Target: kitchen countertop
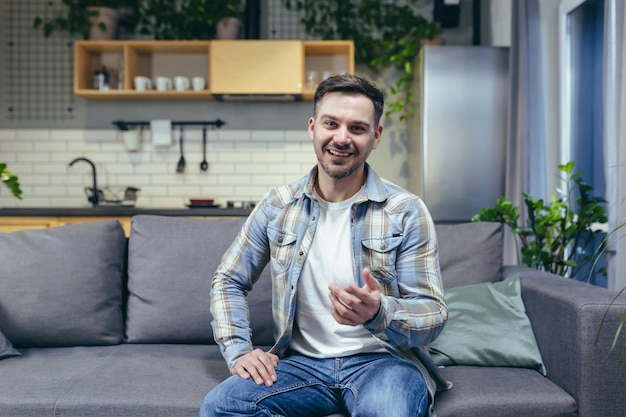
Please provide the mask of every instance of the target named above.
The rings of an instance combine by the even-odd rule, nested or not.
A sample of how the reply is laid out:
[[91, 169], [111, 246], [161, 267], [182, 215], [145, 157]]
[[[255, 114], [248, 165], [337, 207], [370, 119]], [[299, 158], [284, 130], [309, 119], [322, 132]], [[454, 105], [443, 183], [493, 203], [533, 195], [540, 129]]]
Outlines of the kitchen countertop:
[[145, 214], [169, 216], [196, 216], [209, 217], [214, 216], [218, 217], [223, 216], [247, 216], [251, 213], [252, 209], [246, 208], [205, 208], [201, 207], [189, 208], [151, 208], [131, 207], [109, 206], [100, 206], [96, 207], [84, 207], [80, 208], [72, 207], [37, 207], [30, 208], [26, 207], [0, 208], [0, 216], [21, 216], [25, 217], [30, 216], [34, 217], [39, 216], [43, 217], [50, 216], [81, 217], [128, 217], [141, 214]]

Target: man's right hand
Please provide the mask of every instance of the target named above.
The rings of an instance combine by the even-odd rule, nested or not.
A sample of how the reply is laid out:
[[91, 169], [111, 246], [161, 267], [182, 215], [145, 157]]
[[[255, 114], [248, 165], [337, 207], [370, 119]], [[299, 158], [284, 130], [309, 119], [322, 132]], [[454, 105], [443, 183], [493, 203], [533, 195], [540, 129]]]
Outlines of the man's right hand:
[[245, 379], [253, 378], [254, 381], [259, 385], [264, 384], [269, 387], [273, 385], [277, 378], [275, 370], [278, 364], [278, 356], [257, 348], [254, 350], [240, 357], [235, 364], [232, 370], [232, 375], [236, 374]]

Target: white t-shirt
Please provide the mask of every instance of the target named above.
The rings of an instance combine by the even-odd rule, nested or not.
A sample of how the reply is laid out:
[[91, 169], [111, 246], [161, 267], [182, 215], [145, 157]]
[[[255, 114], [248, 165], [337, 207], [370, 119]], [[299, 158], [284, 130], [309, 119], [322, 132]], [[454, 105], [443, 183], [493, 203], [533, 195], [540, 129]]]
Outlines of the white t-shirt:
[[385, 352], [385, 350], [362, 325], [350, 326], [338, 324], [332, 316], [328, 285], [334, 281], [341, 289], [348, 284], [355, 284], [355, 276], [351, 237], [351, 212], [353, 203], [362, 195], [362, 189], [349, 199], [336, 203], [326, 202], [315, 193], [320, 205], [320, 213], [314, 238], [298, 283], [295, 323], [291, 344], [292, 349], [307, 356], [319, 358], [337, 357], [369, 352]]

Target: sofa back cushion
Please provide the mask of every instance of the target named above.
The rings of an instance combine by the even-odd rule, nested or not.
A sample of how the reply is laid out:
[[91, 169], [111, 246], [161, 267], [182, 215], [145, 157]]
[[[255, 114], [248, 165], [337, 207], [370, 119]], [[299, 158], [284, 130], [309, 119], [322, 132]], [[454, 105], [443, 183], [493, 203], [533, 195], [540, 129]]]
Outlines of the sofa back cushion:
[[447, 224], [436, 224], [436, 231], [438, 239], [439, 256], [441, 271], [444, 287], [448, 288], [485, 282], [495, 282], [501, 280], [501, 270], [503, 259], [503, 228], [501, 223], [489, 222], [475, 222], [473, 223]]
[[121, 343], [123, 336], [122, 298], [122, 279], [126, 241], [123, 229], [117, 220], [107, 220], [52, 228], [43, 230], [27, 230], [10, 233], [0, 233], [0, 328], [15, 347], [43, 347], [89, 345], [107, 345]]
[[[133, 216], [129, 241], [127, 321], [126, 319], [126, 340], [131, 343], [214, 343], [211, 327], [210, 300], [211, 281], [224, 253], [233, 241], [245, 221], [246, 217], [209, 219], [168, 217], [148, 215]], [[273, 344], [271, 312], [271, 279], [268, 266], [249, 296], [251, 322], [254, 344], [265, 345]]]

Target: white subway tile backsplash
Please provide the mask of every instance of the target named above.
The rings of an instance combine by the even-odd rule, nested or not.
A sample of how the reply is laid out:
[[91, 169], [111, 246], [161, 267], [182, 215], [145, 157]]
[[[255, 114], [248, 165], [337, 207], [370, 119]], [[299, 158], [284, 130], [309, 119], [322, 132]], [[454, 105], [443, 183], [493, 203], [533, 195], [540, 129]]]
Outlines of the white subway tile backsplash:
[[269, 166], [268, 173], [275, 174], [292, 174], [301, 172], [301, 176], [309, 172], [307, 170], [303, 173], [300, 164], [288, 163], [290, 164], [274, 164]]
[[285, 142], [309, 142], [309, 137], [307, 132], [305, 128], [304, 128], [300, 130], [288, 130], [284, 131], [284, 136]]
[[30, 141], [46, 141], [50, 140], [50, 130], [36, 129], [21, 129], [16, 131], [16, 140], [19, 141], [27, 140]]
[[[262, 186], [271, 185], [278, 186], [285, 183], [284, 176], [282, 175], [253, 175], [251, 183], [253, 185], [264, 185]], [[272, 187], [268, 187], [268, 189], [270, 188]]]
[[32, 141], [21, 139], [16, 139], [15, 142], [9, 143], [8, 142], [3, 145], [3, 150], [2, 154], [11, 152], [17, 154], [26, 152], [30, 152], [34, 150], [34, 144]]
[[259, 174], [263, 174], [268, 172], [268, 164], [263, 164], [257, 163], [255, 164], [252, 163], [248, 164], [240, 164], [235, 167], [235, 174], [251, 174], [255, 175]]
[[275, 163], [281, 163], [285, 161], [285, 153], [263, 152], [256, 152], [251, 154], [251, 162], [262, 162], [270, 164]]
[[251, 156], [250, 152], [231, 152], [225, 151], [227, 152], [222, 152], [218, 154], [218, 161], [222, 163], [229, 163], [233, 164], [238, 163], [249, 163], [251, 160]]
[[251, 184], [251, 175], [225, 175], [219, 177], [218, 184], [221, 185], [231, 185], [236, 186], [242, 184]]
[[250, 141], [252, 136], [252, 132], [248, 130], [219, 130], [217, 133], [217, 140], [220, 141], [232, 142], [233, 141]]
[[84, 134], [84, 139], [86, 142], [93, 143], [116, 142], [119, 142], [118, 131], [114, 129], [93, 129], [89, 130], [86, 130]]
[[202, 132], [199, 128], [184, 131], [185, 174], [176, 174], [176, 166], [180, 156], [177, 139], [169, 148], [155, 150], [146, 133], [140, 151], [131, 153], [126, 151], [115, 129], [86, 130], [82, 129], [0, 129], [0, 161], [9, 163], [9, 169], [19, 177], [24, 194], [21, 202], [4, 190], [0, 190], [0, 207], [84, 207], [89, 206], [83, 188], [92, 184], [92, 173], [88, 164], [80, 163], [71, 170], [67, 170], [68, 163], [78, 157], [86, 157], [96, 164], [98, 185], [103, 186], [114, 185], [135, 186], [141, 189], [137, 205], [143, 207], [183, 208], [190, 197], [214, 197], [217, 203], [225, 206], [227, 201], [256, 201], [272, 188], [297, 179], [308, 172], [316, 161], [305, 127], [301, 130], [207, 130], [207, 148], [208, 172], [201, 171], [199, 165], [202, 158]]
[[33, 194], [39, 197], [46, 196], [52, 197], [61, 196], [67, 195], [67, 188], [63, 186], [49, 186], [40, 185], [32, 187]]
[[85, 139], [85, 130], [81, 129], [55, 129], [50, 131], [50, 140], [56, 143], [69, 142], [83, 142]]
[[269, 142], [267, 141], [276, 142], [284, 142], [285, 136], [284, 131], [278, 130], [262, 130], [258, 131], [253, 131], [251, 137], [252, 141], [259, 142]]
[[12, 141], [16, 139], [17, 135], [16, 130], [12, 129], [0, 129], [0, 148], [1, 150], [1, 145], [3, 141]]

